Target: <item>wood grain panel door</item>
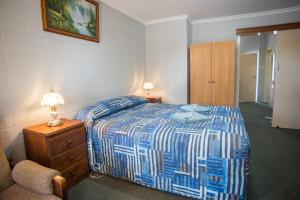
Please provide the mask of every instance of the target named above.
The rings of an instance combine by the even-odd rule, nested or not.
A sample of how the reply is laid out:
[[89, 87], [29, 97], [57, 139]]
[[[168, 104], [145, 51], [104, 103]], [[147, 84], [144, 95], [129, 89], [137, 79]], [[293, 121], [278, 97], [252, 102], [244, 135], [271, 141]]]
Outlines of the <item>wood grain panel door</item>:
[[195, 104], [206, 104], [210, 105], [211, 103], [211, 86], [210, 84], [212, 71], [211, 73], [211, 43], [207, 43], [209, 44], [202, 44], [192, 45], [190, 51], [190, 103]]
[[235, 49], [235, 41], [226, 41], [224, 42], [216, 42], [212, 43], [212, 105], [227, 105], [232, 106], [234, 103], [234, 83]]

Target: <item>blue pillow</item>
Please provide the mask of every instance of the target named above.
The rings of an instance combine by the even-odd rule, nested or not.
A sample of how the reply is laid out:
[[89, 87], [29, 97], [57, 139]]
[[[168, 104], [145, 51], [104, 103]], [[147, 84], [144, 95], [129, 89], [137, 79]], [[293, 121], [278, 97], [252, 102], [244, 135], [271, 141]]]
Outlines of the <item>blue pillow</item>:
[[107, 100], [100, 101], [92, 105], [90, 105], [82, 109], [75, 115], [73, 119], [83, 121], [87, 123], [87, 126], [91, 125], [91, 123], [95, 120], [107, 115], [115, 113], [125, 109], [149, 102], [148, 100], [142, 97], [136, 96], [122, 96], [124, 97], [120, 97]]

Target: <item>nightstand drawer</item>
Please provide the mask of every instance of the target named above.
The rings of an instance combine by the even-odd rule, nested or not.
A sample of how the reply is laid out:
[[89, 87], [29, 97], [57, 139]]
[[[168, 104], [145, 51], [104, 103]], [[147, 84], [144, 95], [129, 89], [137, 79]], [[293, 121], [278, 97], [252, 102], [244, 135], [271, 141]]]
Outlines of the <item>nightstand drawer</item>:
[[72, 186], [74, 182], [76, 182], [83, 177], [86, 177], [88, 174], [88, 161], [89, 160], [85, 159], [77, 163], [77, 164], [70, 167], [61, 172], [63, 177], [66, 178], [68, 185], [68, 187]]
[[84, 127], [80, 127], [68, 131], [63, 134], [62, 134], [52, 137], [47, 140], [48, 149], [48, 153], [50, 157], [52, 157], [70, 149], [78, 145], [86, 142], [85, 129]]
[[59, 171], [61, 171], [70, 166], [87, 157], [87, 151], [86, 153], [87, 148], [85, 143], [84, 143], [72, 149], [50, 159], [50, 167]]

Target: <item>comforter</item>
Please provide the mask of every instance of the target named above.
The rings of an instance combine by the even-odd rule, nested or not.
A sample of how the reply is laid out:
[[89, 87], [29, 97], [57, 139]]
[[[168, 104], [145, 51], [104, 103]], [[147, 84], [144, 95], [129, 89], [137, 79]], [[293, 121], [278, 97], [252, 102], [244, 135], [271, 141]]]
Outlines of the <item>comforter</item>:
[[214, 199], [219, 200], [232, 199], [241, 200], [246, 199], [246, 192], [248, 169], [248, 159], [250, 148], [249, 140], [240, 110], [236, 107], [214, 106], [209, 107], [209, 111], [203, 112], [209, 119], [191, 123], [181, 123], [174, 120], [169, 116], [175, 113], [182, 112], [179, 105], [147, 103], [145, 98], [133, 96], [128, 96], [99, 102], [83, 109], [73, 117], [86, 122], [89, 159], [90, 169], [102, 173], [161, 190], [199, 199], [207, 200]]

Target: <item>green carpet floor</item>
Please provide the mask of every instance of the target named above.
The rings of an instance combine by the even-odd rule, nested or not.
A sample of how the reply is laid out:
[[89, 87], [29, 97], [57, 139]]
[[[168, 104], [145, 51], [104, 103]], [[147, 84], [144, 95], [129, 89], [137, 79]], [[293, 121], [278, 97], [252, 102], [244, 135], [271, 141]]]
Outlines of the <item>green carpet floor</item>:
[[[300, 130], [276, 129], [271, 127], [270, 121], [265, 119], [265, 116], [271, 116], [272, 109], [264, 106], [252, 103], [241, 103], [240, 107], [244, 117], [245, 122], [249, 135], [251, 143], [251, 164], [248, 188], [248, 200], [300, 200]], [[186, 200], [191, 199], [145, 187], [107, 176], [103, 176], [102, 178], [98, 179], [87, 178], [69, 190], [69, 199], [72, 200]]]

